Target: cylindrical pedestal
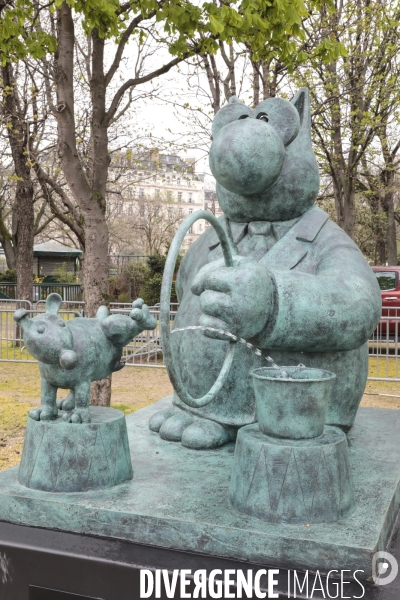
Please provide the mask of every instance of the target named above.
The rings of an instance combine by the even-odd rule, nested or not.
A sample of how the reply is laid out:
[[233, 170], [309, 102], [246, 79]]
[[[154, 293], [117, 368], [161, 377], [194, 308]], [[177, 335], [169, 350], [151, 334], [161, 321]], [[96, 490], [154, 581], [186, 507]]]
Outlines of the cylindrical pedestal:
[[271, 522], [299, 524], [333, 522], [348, 516], [355, 508], [354, 493], [348, 457], [348, 449], [346, 435], [339, 428], [326, 426], [322, 435], [314, 439], [294, 440], [272, 438], [261, 433], [258, 424], [243, 427], [239, 432], [235, 449], [234, 466], [230, 487], [230, 499], [233, 506], [243, 513]]
[[133, 474], [128, 441], [125, 417], [121, 411], [112, 408], [100, 407], [90, 407], [92, 422], [88, 424], [66, 423], [61, 416], [51, 421], [38, 421], [28, 418], [27, 426], [21, 462], [18, 475], [19, 482], [26, 487], [49, 492], [81, 492], [92, 490], [109, 488], [132, 479]]

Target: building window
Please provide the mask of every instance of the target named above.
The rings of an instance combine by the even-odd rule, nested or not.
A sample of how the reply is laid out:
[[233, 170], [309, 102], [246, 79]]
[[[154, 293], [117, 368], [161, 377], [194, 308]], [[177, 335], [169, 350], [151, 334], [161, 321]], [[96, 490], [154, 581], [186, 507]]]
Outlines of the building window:
[[191, 203], [193, 202], [193, 194], [191, 193], [189, 193], [188, 202]]
[[183, 211], [182, 208], [178, 208], [178, 216], [180, 219], [183, 215]]
[[193, 226], [191, 226], [188, 231], [189, 234], [193, 234]]
[[167, 201], [171, 202], [173, 199], [173, 195], [172, 191], [168, 190], [166, 194], [167, 200]]
[[177, 185], [181, 185], [181, 180], [178, 178], [176, 182]]
[[191, 207], [188, 212], [189, 215], [193, 213], [193, 209]]
[[187, 184], [190, 188], [191, 184], [191, 180], [188, 180], [187, 183]]
[[140, 217], [144, 217], [145, 215], [145, 211], [144, 206], [140, 206], [139, 211], [139, 213]]
[[177, 197], [178, 197], [178, 201], [182, 201], [182, 192], [178, 192]]

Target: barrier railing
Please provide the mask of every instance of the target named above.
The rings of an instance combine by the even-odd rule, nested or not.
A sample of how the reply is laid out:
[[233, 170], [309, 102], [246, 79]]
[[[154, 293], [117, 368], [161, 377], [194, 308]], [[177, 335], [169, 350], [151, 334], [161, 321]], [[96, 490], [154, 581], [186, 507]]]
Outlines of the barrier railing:
[[[375, 380], [400, 382], [400, 307], [384, 308], [382, 318], [369, 341], [369, 380]], [[13, 319], [13, 312], [19, 308], [24, 308], [29, 311], [29, 316], [33, 317], [44, 312], [45, 308], [45, 301], [41, 300], [34, 305], [24, 300], [0, 300], [0, 361], [36, 362], [34, 358], [29, 354], [24, 346], [20, 328]], [[156, 319], [157, 325], [153, 331], [144, 331], [123, 349], [122, 360], [128, 366], [140, 366], [164, 368], [160, 331], [159, 316], [159, 306], [150, 307], [150, 312]], [[64, 301], [58, 315], [65, 319], [84, 317], [84, 301]], [[129, 314], [131, 307], [131, 303], [111, 303], [110, 308], [111, 313]], [[172, 329], [178, 305], [172, 302], [170, 320]]]
[[400, 382], [400, 369], [399, 352], [400, 342], [399, 338], [400, 330], [400, 307], [384, 307], [382, 311], [382, 317], [377, 328], [369, 341], [369, 380], [396, 381]]
[[[13, 314], [17, 308], [26, 308], [31, 318], [45, 311], [45, 302], [38, 302], [34, 308], [27, 301], [0, 301], [0, 361], [25, 362], [37, 362], [26, 349], [23, 342], [21, 328], [13, 319]], [[128, 366], [139, 366], [164, 368], [160, 335], [159, 316], [159, 309], [150, 307], [150, 313], [155, 317], [157, 324], [155, 329], [150, 331], [144, 331], [129, 344], [123, 348], [122, 360]], [[80, 318], [83, 314], [83, 303], [69, 302], [64, 302], [58, 314], [62, 319]], [[114, 303], [111, 309], [112, 313], [128, 314], [133, 307], [129, 305]], [[175, 317], [176, 311], [171, 311], [171, 327]]]
[[[81, 284], [46, 283], [32, 284], [32, 294], [33, 302], [35, 303], [39, 301], [45, 300], [50, 293], [58, 293], [62, 297], [64, 301], [80, 301], [82, 296], [82, 288]], [[2, 283], [0, 285], [0, 300], [5, 299], [15, 300], [17, 292], [17, 283]]]
[[[44, 312], [33, 307], [29, 309], [25, 306], [17, 306], [15, 308], [9, 309], [0, 308], [0, 361], [23, 362], [36, 362], [36, 360], [28, 351], [24, 345], [21, 328], [14, 320], [13, 316], [16, 308], [21, 308], [26, 308], [31, 318]], [[76, 315], [73, 311], [63, 310], [59, 312], [59, 316], [65, 320], [76, 317]]]

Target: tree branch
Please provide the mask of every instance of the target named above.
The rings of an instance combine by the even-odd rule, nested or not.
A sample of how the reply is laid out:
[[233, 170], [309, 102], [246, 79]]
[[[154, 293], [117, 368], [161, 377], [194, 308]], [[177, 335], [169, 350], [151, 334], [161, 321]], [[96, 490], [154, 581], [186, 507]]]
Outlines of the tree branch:
[[106, 86], [108, 86], [117, 70], [119, 67], [125, 47], [131, 35], [134, 30], [143, 20], [147, 20], [153, 18], [156, 14], [157, 10], [154, 10], [145, 17], [141, 14], [136, 16], [130, 23], [124, 33], [118, 45], [116, 53], [113, 62], [105, 76]]
[[190, 53], [186, 53], [183, 57], [177, 57], [172, 60], [158, 69], [142, 77], [127, 80], [119, 89], [116, 93], [105, 116], [108, 125], [114, 117], [124, 93], [130, 88], [150, 81], [154, 78], [166, 73], [172, 68], [190, 56]]

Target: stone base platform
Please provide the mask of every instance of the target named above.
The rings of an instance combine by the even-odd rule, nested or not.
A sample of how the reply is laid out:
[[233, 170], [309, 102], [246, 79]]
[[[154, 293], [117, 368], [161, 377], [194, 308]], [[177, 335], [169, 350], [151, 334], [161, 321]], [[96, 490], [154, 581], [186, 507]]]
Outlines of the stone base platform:
[[240, 513], [230, 506], [228, 492], [233, 463], [233, 443], [215, 451], [196, 452], [160, 439], [158, 435], [148, 430], [148, 420], [154, 412], [168, 406], [171, 401], [169, 397], [128, 417], [127, 424], [134, 476], [132, 481], [108, 490], [79, 493], [50, 493], [28, 489], [17, 482], [18, 467], [0, 473], [0, 520], [18, 524], [125, 540], [135, 543], [283, 568], [315, 571], [344, 570], [363, 570], [356, 577], [370, 579], [372, 572], [372, 558], [375, 552], [386, 548], [400, 505], [400, 410], [361, 408], [355, 426], [348, 435], [349, 456], [355, 489], [356, 509], [350, 516], [335, 523], [314, 525], [300, 524], [296, 525], [269, 523]]

